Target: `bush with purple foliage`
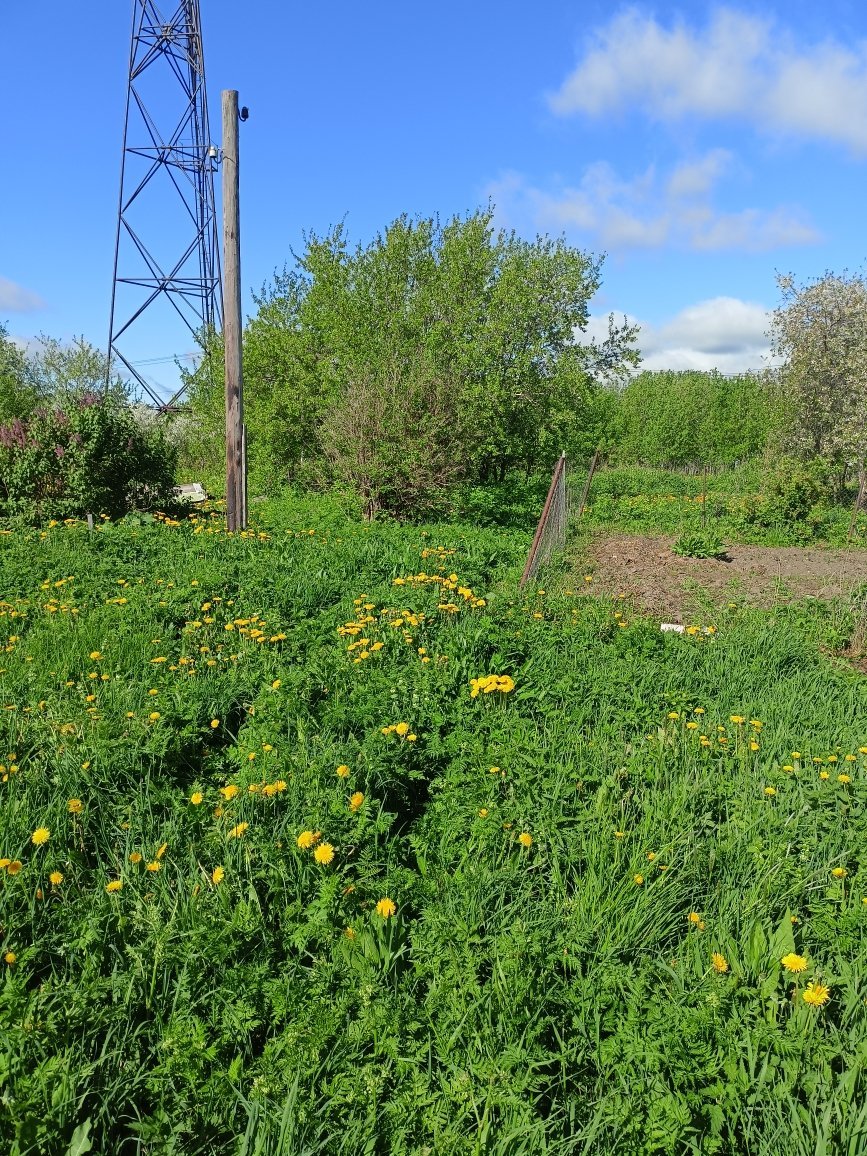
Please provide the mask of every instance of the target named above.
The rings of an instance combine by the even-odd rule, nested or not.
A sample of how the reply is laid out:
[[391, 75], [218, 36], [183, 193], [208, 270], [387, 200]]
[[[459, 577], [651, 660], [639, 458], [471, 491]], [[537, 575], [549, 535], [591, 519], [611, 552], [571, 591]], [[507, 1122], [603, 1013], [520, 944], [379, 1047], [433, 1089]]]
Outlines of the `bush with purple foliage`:
[[171, 503], [176, 454], [160, 431], [144, 434], [128, 409], [113, 398], [85, 391], [64, 401], [63, 408], [37, 408], [27, 420], [17, 418], [0, 427], [0, 513], [6, 516], [23, 516], [31, 520], [74, 517], [90, 513], [118, 517], [132, 510], [164, 508]]

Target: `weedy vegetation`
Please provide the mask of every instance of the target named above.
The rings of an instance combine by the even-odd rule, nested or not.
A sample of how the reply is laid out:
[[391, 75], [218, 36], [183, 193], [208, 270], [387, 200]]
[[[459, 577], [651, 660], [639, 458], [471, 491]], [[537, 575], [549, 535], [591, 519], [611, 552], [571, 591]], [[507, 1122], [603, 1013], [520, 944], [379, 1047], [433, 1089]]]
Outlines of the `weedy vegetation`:
[[92, 535], [81, 521], [4, 532], [0, 725], [1, 1147], [11, 1153], [597, 1153], [863, 1152], [867, 1114], [864, 1110], [867, 739], [865, 678], [821, 653], [826, 640], [856, 628], [846, 607], [797, 602], [770, 613], [730, 607], [681, 637], [666, 636], [621, 599], [603, 600], [565, 586], [516, 590], [529, 532], [460, 522], [411, 527], [352, 519], [332, 500], [257, 503], [251, 531], [228, 537], [217, 514], [98, 523]]
[[[244, 334], [253, 517], [249, 531], [229, 536], [217, 508], [181, 516], [166, 503], [176, 475], [219, 486], [223, 422], [218, 336], [203, 335], [211, 355], [189, 378], [191, 411], [170, 419], [133, 405], [98, 349], [45, 339], [26, 355], [0, 325], [0, 1151], [15, 1156], [362, 1156], [821, 1156], [867, 1152], [867, 680], [841, 655], [863, 656], [867, 626], [864, 590], [840, 601], [795, 600], [766, 611], [700, 598], [702, 619], [666, 634], [625, 597], [599, 597], [579, 566], [585, 533], [670, 534], [682, 555], [714, 557], [723, 543], [864, 545], [867, 517], [853, 503], [867, 492], [867, 347], [864, 279], [830, 275], [800, 288], [785, 277], [771, 330], [783, 367], [773, 374], [637, 374], [636, 327], [611, 319], [605, 341], [579, 341], [603, 261], [543, 236], [531, 242], [494, 230], [491, 208], [445, 222], [401, 216], [369, 244], [351, 247], [342, 227], [317, 238], [258, 297]], [[563, 449], [576, 465], [603, 457], [570, 555], [522, 590], [518, 581], [554, 461]]]

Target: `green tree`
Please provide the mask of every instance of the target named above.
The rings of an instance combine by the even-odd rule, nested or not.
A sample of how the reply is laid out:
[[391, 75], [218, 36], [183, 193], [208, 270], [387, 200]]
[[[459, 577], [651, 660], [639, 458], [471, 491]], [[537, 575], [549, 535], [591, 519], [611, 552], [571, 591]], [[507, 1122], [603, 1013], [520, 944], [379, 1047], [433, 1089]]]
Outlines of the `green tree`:
[[107, 380], [109, 392], [118, 400], [126, 400], [128, 391], [124, 383], [113, 371], [107, 375], [107, 356], [82, 336], [73, 337], [68, 343], [41, 333], [27, 360], [30, 376], [41, 398], [51, 399], [58, 404], [63, 404], [66, 398], [77, 397], [87, 393], [104, 394]]
[[[368, 244], [350, 248], [343, 226], [306, 238], [304, 252], [256, 298], [257, 311], [243, 335], [246, 409], [252, 463], [287, 477], [309, 476], [349, 484], [362, 496], [370, 514], [381, 507], [401, 514], [441, 503], [451, 483], [459, 477], [493, 478], [515, 465], [547, 468], [560, 449], [581, 440], [591, 401], [598, 421], [597, 375], [614, 374], [637, 359], [634, 328], [613, 326], [601, 345], [579, 340], [588, 320], [588, 303], [600, 283], [601, 260], [547, 237], [528, 241], [492, 228], [492, 209], [449, 220], [398, 218]], [[222, 416], [222, 373], [200, 369], [191, 380], [192, 403], [202, 425], [219, 444]]]
[[716, 372], [690, 371], [645, 371], [634, 378], [623, 391], [618, 411], [615, 456], [623, 462], [632, 461], [656, 466], [731, 465], [762, 453], [770, 437], [781, 423], [782, 395], [777, 377], [771, 373], [747, 374], [726, 377]]
[[16, 418], [25, 418], [32, 412], [38, 401], [39, 395], [24, 353], [8, 336], [8, 329], [0, 322], [0, 422], [8, 422]]

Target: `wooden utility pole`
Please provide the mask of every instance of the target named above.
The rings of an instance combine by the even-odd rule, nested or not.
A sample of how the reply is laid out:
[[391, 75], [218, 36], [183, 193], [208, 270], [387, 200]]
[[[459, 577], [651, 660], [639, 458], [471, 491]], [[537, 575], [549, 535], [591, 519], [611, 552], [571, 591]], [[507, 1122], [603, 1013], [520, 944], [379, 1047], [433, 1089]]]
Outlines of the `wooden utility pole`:
[[246, 463], [244, 427], [242, 364], [242, 326], [240, 270], [239, 174], [238, 157], [239, 121], [238, 94], [237, 90], [222, 90], [222, 141], [223, 265], [223, 327], [225, 362], [226, 509], [228, 531], [246, 529]]

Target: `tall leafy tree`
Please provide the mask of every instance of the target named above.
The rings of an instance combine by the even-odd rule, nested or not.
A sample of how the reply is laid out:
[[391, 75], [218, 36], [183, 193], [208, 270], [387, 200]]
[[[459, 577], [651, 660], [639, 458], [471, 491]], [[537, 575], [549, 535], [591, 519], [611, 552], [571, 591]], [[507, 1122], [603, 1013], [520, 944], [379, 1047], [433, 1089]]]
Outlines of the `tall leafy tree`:
[[[255, 459], [292, 477], [312, 464], [317, 476], [350, 484], [363, 498], [370, 513], [381, 507], [403, 514], [438, 502], [456, 477], [501, 475], [511, 465], [544, 466], [582, 430], [596, 375], [637, 362], [633, 328], [614, 326], [601, 346], [579, 340], [587, 324], [589, 302], [600, 283], [601, 260], [549, 237], [528, 241], [493, 228], [491, 208], [448, 220], [398, 218], [366, 245], [350, 246], [342, 225], [323, 236], [310, 235], [292, 270], [285, 270], [256, 298], [257, 312], [244, 331], [244, 368], [250, 441]], [[221, 382], [199, 376], [192, 382], [193, 405], [215, 432], [219, 429]]]
[[27, 418], [37, 403], [39, 394], [26, 358], [19, 346], [10, 339], [7, 328], [0, 322], [0, 424], [19, 418]]
[[101, 394], [105, 391], [107, 378], [110, 393], [118, 400], [125, 400], [127, 392], [125, 385], [116, 374], [107, 374], [107, 355], [82, 336], [77, 336], [66, 342], [41, 333], [28, 357], [29, 373], [41, 397], [63, 404], [68, 397], [74, 397], [89, 393]]
[[731, 465], [761, 453], [781, 421], [781, 391], [776, 375], [769, 373], [741, 374], [729, 379], [718, 372], [688, 371], [644, 371], [630, 381], [622, 393], [618, 410], [615, 454], [623, 461], [636, 461], [658, 466], [681, 466], [702, 464]]

